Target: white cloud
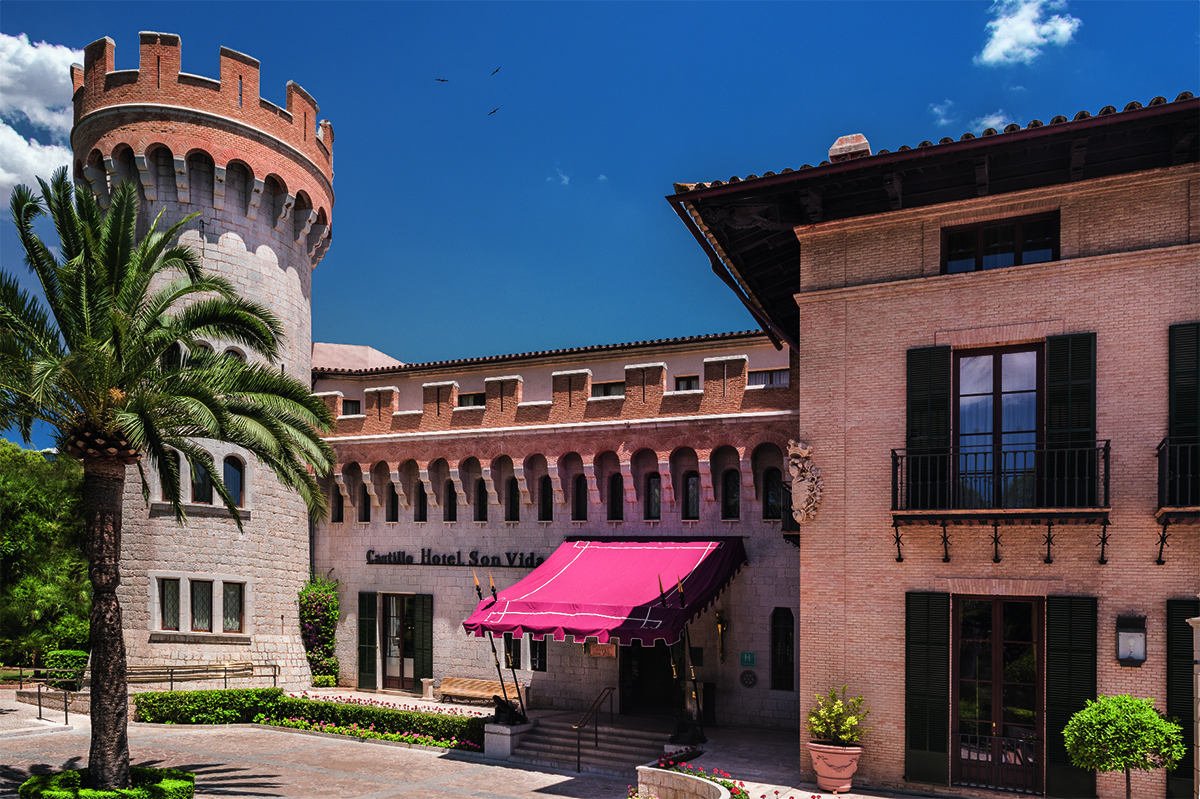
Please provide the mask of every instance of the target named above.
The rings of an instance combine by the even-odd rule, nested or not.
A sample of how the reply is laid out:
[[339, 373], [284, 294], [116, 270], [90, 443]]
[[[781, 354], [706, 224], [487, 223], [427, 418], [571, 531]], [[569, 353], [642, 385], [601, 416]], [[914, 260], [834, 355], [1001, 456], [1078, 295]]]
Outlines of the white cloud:
[[969, 127], [974, 131], [982, 131], [988, 128], [993, 128], [998, 131], [1002, 130], [1005, 125], [1009, 123], [1009, 119], [1002, 109], [997, 111], [972, 120]]
[[569, 185], [570, 177], [564, 173], [563, 173], [561, 169], [557, 168], [556, 167], [556, 171], [561, 182], [561, 185]]
[[1063, 46], [1069, 42], [1082, 23], [1079, 19], [1065, 13], [1042, 18], [1049, 11], [1066, 10], [1065, 0], [995, 0], [990, 11], [996, 18], [987, 24], [990, 36], [982, 51], [974, 57], [974, 64], [988, 66], [1032, 63], [1041, 53], [1044, 45]]
[[[6, 200], [15, 184], [24, 183], [36, 188], [36, 176], [48, 179], [53, 170], [71, 162], [71, 151], [66, 145], [72, 123], [70, 64], [83, 62], [83, 52], [43, 42], [31, 44], [25, 34], [14, 36], [0, 34], [0, 120], [0, 164], [0, 196]], [[26, 139], [7, 122], [34, 128], [37, 135]]]
[[600, 174], [597, 179], [597, 180], [601, 182], [605, 182], [608, 181], [608, 177], [604, 174]]
[[950, 125], [956, 121], [956, 117], [952, 114], [953, 101], [947, 99], [940, 103], [930, 103], [929, 108], [930, 112], [934, 115], [936, 124], [942, 127]]

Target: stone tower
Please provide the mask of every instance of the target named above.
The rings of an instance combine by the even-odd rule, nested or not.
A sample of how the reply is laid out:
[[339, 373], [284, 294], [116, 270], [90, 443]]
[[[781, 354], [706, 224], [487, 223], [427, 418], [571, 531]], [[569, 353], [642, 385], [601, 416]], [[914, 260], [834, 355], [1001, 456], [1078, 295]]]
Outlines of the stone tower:
[[[119, 181], [132, 181], [138, 186], [141, 232], [162, 211], [161, 228], [199, 210], [181, 239], [201, 255], [205, 268], [231, 280], [245, 297], [266, 304], [280, 317], [287, 332], [278, 367], [307, 382], [311, 365], [311, 277], [331, 240], [333, 126], [317, 119], [318, 105], [297, 83], [286, 84], [286, 110], [259, 96], [259, 61], [221, 47], [219, 80], [181, 72], [181, 43], [179, 35], [142, 32], [139, 70], [114, 71], [114, 42], [106, 37], [86, 46], [84, 66], [72, 65], [74, 124], [71, 136], [76, 184], [91, 190], [105, 206]], [[128, 474], [124, 520], [121, 601], [130, 664], [158, 665], [242, 662], [280, 665], [282, 687], [301, 687], [310, 677], [299, 635], [296, 597], [309, 569], [309, 521], [301, 498], [279, 485], [273, 474], [235, 447], [202, 441], [229, 482], [241, 474], [244, 532], [239, 532], [218, 496], [208, 496], [182, 463], [183, 498], [190, 520], [177, 526], [153, 481], [149, 507], [142, 497], [136, 468]], [[227, 342], [211, 341], [208, 346], [239, 358], [246, 355]], [[232, 687], [252, 684], [243, 679], [230, 682]]]

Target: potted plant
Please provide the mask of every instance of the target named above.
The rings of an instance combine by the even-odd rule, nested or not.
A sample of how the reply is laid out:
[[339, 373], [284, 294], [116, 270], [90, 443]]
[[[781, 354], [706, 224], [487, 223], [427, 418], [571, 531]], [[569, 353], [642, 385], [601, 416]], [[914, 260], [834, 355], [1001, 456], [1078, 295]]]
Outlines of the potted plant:
[[858, 743], [869, 728], [860, 725], [871, 710], [862, 707], [863, 695], [848, 699], [846, 693], [847, 687], [842, 685], [840, 698], [836, 689], [831, 687], [827, 695], [816, 695], [817, 704], [807, 715], [807, 728], [811, 738], [807, 744], [817, 776], [817, 783], [820, 788], [835, 793], [847, 791], [852, 787], [852, 778], [863, 750]]

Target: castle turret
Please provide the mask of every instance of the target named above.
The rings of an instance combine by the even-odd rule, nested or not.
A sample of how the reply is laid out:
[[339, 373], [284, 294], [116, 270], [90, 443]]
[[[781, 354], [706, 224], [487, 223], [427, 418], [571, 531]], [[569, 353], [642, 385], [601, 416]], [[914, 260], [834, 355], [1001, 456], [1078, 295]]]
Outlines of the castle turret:
[[[260, 97], [258, 60], [221, 47], [219, 80], [182, 72], [180, 36], [142, 31], [138, 70], [114, 71], [114, 41], [105, 37], [86, 46], [84, 66], [72, 65], [74, 124], [71, 136], [76, 184], [93, 192], [104, 206], [118, 182], [134, 181], [139, 191], [139, 233], [162, 211], [161, 228], [199, 211], [180, 239], [200, 255], [206, 269], [232, 281], [244, 297], [265, 304], [279, 316], [286, 331], [278, 366], [305, 381], [311, 368], [311, 276], [331, 242], [333, 128], [327, 120], [318, 121], [316, 101], [294, 81], [286, 85], [286, 109]], [[280, 486], [271, 472], [235, 447], [203, 441], [228, 484], [242, 498], [244, 532], [240, 532], [218, 498], [182, 464], [183, 499], [190, 518], [185, 528], [177, 526], [155, 484], [147, 509], [136, 474], [127, 481], [121, 597], [130, 662], [163, 665], [240, 662], [280, 665], [283, 685], [300, 686], [309, 676], [299, 636], [296, 596], [308, 576], [309, 532], [307, 512], [299, 497]], [[206, 343], [218, 352], [246, 357], [239, 347], [217, 340]]]

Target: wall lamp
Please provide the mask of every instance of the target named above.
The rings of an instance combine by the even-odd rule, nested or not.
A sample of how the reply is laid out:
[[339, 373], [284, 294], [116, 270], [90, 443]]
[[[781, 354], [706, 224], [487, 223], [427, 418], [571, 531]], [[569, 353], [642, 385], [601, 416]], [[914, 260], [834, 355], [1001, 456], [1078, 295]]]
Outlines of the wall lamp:
[[1118, 616], [1116, 625], [1117, 647], [1117, 659], [1122, 666], [1139, 667], [1146, 661], [1146, 625], [1144, 616]]

